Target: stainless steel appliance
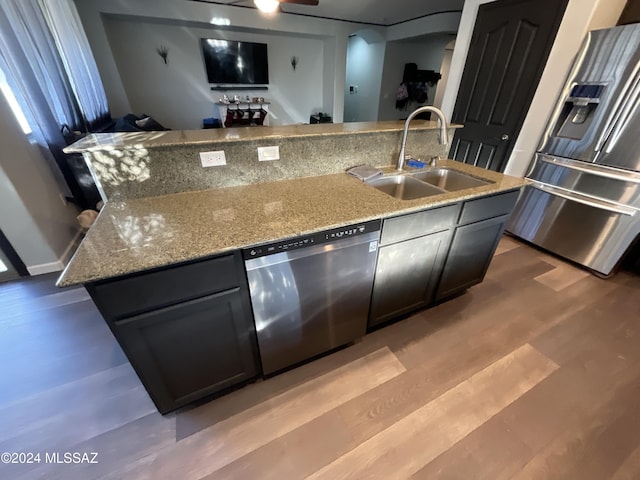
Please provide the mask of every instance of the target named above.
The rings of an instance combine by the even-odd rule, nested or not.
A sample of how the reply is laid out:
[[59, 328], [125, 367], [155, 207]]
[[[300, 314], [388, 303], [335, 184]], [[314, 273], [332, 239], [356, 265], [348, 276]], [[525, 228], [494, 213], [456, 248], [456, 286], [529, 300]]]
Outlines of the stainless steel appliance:
[[533, 182], [523, 192], [507, 226], [508, 231], [543, 248], [583, 265], [600, 274], [609, 275], [640, 233], [640, 25], [635, 24], [590, 32], [585, 40], [538, 151], [526, 176]]
[[243, 251], [255, 321], [263, 372], [269, 374], [357, 339], [365, 334], [374, 276], [381, 222], [373, 221], [255, 247]]

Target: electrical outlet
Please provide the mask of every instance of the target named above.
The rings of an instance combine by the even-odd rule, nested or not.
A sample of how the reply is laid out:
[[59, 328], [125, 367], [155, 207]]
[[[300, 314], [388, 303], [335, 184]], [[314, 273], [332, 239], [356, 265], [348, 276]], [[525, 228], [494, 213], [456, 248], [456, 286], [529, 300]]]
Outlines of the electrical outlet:
[[226, 165], [226, 159], [224, 150], [219, 150], [221, 151], [200, 152], [200, 159], [202, 167], [206, 167], [221, 166]]
[[280, 159], [279, 152], [279, 146], [270, 146], [268, 147], [258, 147], [258, 161], [271, 161]]

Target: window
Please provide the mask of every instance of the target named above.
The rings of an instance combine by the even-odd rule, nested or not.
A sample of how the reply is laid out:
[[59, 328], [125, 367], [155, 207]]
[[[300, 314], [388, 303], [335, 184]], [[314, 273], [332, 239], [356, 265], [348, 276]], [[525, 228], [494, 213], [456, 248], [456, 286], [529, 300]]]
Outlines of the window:
[[27, 135], [33, 132], [28, 123], [23, 111], [18, 103], [16, 98], [8, 84], [4, 72], [0, 69], [0, 89], [2, 92], [20, 125], [23, 131]]

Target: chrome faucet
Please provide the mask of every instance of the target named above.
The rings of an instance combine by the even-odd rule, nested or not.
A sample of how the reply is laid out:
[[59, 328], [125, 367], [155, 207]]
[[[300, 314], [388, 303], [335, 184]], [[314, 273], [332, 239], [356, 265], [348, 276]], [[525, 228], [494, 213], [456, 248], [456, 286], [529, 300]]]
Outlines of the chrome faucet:
[[439, 139], [440, 143], [445, 145], [449, 143], [448, 138], [447, 123], [443, 112], [436, 107], [430, 106], [424, 106], [417, 109], [410, 114], [405, 122], [401, 144], [401, 147], [397, 163], [397, 170], [400, 171], [403, 169], [405, 160], [405, 149], [409, 126], [412, 119], [419, 114], [425, 112], [433, 112], [438, 118], [440, 129], [440, 137]]

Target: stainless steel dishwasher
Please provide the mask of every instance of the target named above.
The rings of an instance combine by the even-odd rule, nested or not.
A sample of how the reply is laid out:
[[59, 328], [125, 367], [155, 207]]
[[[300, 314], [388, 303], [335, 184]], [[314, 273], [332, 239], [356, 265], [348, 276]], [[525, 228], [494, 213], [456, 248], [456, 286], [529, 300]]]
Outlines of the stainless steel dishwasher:
[[365, 334], [374, 276], [381, 221], [373, 221], [273, 243], [266, 244], [243, 250], [263, 370], [266, 375], [272, 373], [357, 339]]

